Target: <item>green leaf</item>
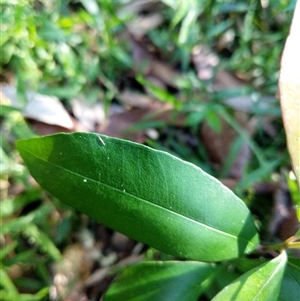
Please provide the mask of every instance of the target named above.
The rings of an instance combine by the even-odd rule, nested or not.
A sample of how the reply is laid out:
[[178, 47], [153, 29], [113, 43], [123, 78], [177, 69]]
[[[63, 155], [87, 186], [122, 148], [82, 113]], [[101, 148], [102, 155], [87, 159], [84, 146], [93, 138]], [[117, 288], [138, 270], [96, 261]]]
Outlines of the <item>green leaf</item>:
[[202, 282], [211, 276], [216, 272], [216, 267], [210, 264], [190, 261], [183, 262], [177, 261], [167, 261], [163, 262], [145, 262], [130, 267], [111, 285], [104, 297], [104, 301], [117, 301], [121, 300], [132, 301], [150, 301], [155, 300], [174, 301], [178, 300], [183, 301], [196, 301], [203, 290]]
[[244, 274], [226, 287], [211, 300], [214, 301], [234, 300], [253, 301], [260, 301], [258, 300], [267, 301], [272, 301], [277, 300], [280, 291], [281, 283], [283, 277], [284, 271], [287, 261], [287, 256], [285, 252], [284, 252], [278, 256], [274, 259], [255, 268], [251, 270]]
[[139, 74], [136, 78], [139, 83], [145, 86], [149, 90], [152, 95], [163, 102], [169, 103], [173, 105], [174, 107], [178, 109], [182, 107], [182, 103], [175, 97], [170, 93], [161, 88], [154, 84], [149, 81], [142, 76], [140, 75]]
[[300, 296], [300, 262], [299, 258], [297, 258], [289, 257], [284, 276], [278, 301], [298, 301]]
[[24, 228], [24, 234], [29, 237], [32, 241], [41, 247], [43, 251], [51, 256], [54, 260], [58, 260], [62, 259], [61, 254], [52, 241], [46, 234], [39, 230], [37, 226], [33, 224], [27, 224]]
[[3, 259], [16, 248], [18, 243], [15, 241], [7, 245], [3, 248], [0, 251], [0, 259], [2, 263], [3, 261]]
[[115, 230], [164, 252], [175, 256], [203, 261], [216, 261], [237, 257], [254, 249], [258, 243], [258, 234], [249, 211], [244, 203], [227, 188], [199, 168], [161, 151], [157, 151], [145, 146], [127, 141], [104, 136], [100, 139], [98, 134], [74, 133], [72, 134], [59, 134], [38, 138], [18, 140], [17, 147], [34, 178], [46, 189], [64, 202]]
[[205, 290], [205, 294], [208, 300], [210, 300], [219, 292], [226, 286], [238, 278], [241, 274], [236, 271], [231, 263], [227, 261], [223, 261], [219, 266], [217, 273], [214, 276], [211, 282], [211, 285], [208, 286], [208, 289]]
[[4, 297], [5, 299], [3, 300], [22, 300], [18, 291], [7, 272], [6, 271], [1, 265], [0, 268], [0, 272], [1, 286], [2, 290], [0, 291], [0, 295]]

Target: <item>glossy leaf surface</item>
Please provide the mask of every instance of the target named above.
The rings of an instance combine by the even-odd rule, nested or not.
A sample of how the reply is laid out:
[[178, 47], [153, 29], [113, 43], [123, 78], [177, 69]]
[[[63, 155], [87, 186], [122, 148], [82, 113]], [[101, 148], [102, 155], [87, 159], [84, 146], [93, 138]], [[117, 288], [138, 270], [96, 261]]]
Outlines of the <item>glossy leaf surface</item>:
[[72, 134], [61, 134], [17, 141], [17, 147], [34, 178], [46, 189], [61, 200], [109, 227], [166, 253], [185, 258], [203, 261], [216, 261], [239, 256], [254, 249], [258, 243], [257, 231], [249, 211], [243, 202], [227, 188], [197, 167], [164, 152], [154, 150], [142, 145], [114, 138], [84, 133], [74, 133]]
[[282, 282], [281, 289], [278, 301], [298, 301], [300, 298], [300, 262], [299, 258], [288, 257], [288, 263], [286, 267], [284, 277]]
[[277, 300], [280, 291], [281, 283], [283, 276], [287, 260], [287, 256], [285, 252], [274, 259], [255, 268], [247, 272], [241, 276], [232, 283], [227, 286], [219, 293], [211, 301], [237, 300], [250, 301], [272, 301]]
[[203, 263], [190, 261], [183, 262], [177, 261], [167, 261], [163, 262], [146, 262], [135, 265], [127, 269], [110, 287], [104, 297], [104, 301], [117, 301], [121, 300], [132, 301], [150, 301], [154, 300], [175, 301], [196, 301], [198, 297], [203, 289], [201, 285], [203, 281], [212, 276], [216, 269], [215, 267], [207, 263]]

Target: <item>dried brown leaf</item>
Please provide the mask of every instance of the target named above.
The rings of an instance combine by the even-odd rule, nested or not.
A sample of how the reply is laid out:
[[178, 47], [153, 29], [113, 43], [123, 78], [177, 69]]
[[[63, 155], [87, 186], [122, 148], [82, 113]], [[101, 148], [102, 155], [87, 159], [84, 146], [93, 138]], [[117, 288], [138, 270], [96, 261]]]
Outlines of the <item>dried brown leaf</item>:
[[131, 40], [132, 46], [132, 53], [136, 72], [141, 73], [146, 76], [151, 76], [152, 80], [154, 78], [158, 81], [166, 85], [170, 86], [174, 88], [178, 88], [178, 85], [176, 84], [176, 80], [181, 77], [181, 74], [178, 72], [171, 66], [161, 60], [155, 58], [154, 54], [150, 52], [147, 48], [145, 44], [132, 38]]
[[75, 127], [70, 116], [59, 100], [53, 96], [49, 96], [40, 94], [33, 91], [27, 91], [25, 95], [27, 100], [26, 104], [23, 104], [18, 97], [16, 88], [12, 86], [5, 86], [1, 88], [3, 94], [10, 100], [10, 104], [16, 108], [20, 108], [23, 112], [24, 117], [41, 122], [46, 124], [53, 125], [66, 129], [63, 131], [71, 130]]
[[[214, 164], [217, 170], [221, 170], [225, 163], [232, 149], [232, 145], [239, 136], [235, 129], [232, 128], [225, 120], [221, 119], [221, 132], [219, 133], [215, 132], [209, 125], [207, 122], [203, 122], [200, 130], [201, 134], [201, 138], [211, 160]], [[246, 142], [242, 142], [241, 147], [228, 172], [228, 176], [234, 178], [239, 179], [242, 177], [244, 168], [250, 158], [251, 154], [249, 146]], [[246, 113], [236, 111], [234, 114], [235, 119], [243, 129], [244, 128], [247, 129], [249, 122], [248, 117]]]
[[58, 300], [63, 299], [64, 301], [79, 300], [87, 300], [84, 291], [84, 281], [90, 274], [94, 261], [93, 257], [91, 255], [92, 251], [84, 248], [81, 244], [77, 243], [68, 246], [63, 253], [63, 260], [57, 263], [53, 267], [54, 276], [53, 277], [53, 284], [50, 290], [50, 296], [51, 300]]

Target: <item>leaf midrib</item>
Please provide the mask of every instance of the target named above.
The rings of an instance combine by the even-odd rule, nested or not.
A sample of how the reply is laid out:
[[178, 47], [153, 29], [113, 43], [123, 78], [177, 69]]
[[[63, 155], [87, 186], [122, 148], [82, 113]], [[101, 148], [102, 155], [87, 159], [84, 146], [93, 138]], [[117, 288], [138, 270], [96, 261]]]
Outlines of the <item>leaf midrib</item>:
[[264, 283], [258, 291], [256, 295], [254, 296], [253, 300], [257, 300], [257, 299], [259, 296], [260, 295], [264, 292], [265, 288], [269, 285], [271, 280], [276, 276], [278, 269], [280, 269], [282, 264], [283, 264], [282, 260], [281, 260], [275, 269], [270, 276], [266, 282], [264, 282]]
[[[150, 206], [154, 206], [160, 208], [180, 217], [184, 219], [190, 220], [190, 221], [199, 225], [205, 228], [211, 229], [212, 231], [220, 233], [223, 235], [238, 239], [238, 237], [238, 236], [225, 232], [211, 226], [209, 226], [196, 220], [169, 209], [161, 205], [159, 205], [150, 201], [131, 194], [122, 190], [102, 182], [82, 175], [78, 173], [71, 170], [65, 168], [50, 161], [40, 157], [34, 153], [31, 152], [26, 149], [23, 148], [23, 152], [24, 151], [30, 154], [40, 160], [47, 163], [64, 170], [67, 172], [71, 173], [81, 178], [90, 180], [91, 181], [97, 183], [106, 187], [109, 189], [115, 190], [127, 194], [133, 198], [146, 203]], [[239, 237], [240, 240], [241, 239], [255, 246], [255, 245], [251, 240], [247, 240], [242, 237]]]

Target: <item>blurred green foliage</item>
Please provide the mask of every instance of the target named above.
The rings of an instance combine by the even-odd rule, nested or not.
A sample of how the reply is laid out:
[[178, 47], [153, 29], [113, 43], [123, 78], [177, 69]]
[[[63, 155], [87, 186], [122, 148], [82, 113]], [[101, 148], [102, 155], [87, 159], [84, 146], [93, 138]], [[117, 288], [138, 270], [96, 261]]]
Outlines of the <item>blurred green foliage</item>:
[[[122, 77], [132, 70], [132, 60], [128, 42], [120, 37], [125, 30], [127, 23], [139, 17], [125, 8], [128, 1], [121, 0], [107, 1], [35, 1], [31, 0], [15, 1], [2, 1], [1, 2], [1, 39], [0, 72], [3, 77], [10, 71], [17, 78], [19, 88], [34, 87], [62, 97], [70, 98], [80, 92], [95, 96], [94, 89], [99, 90], [96, 84], [97, 80], [115, 95], [114, 90]], [[271, 1], [266, 7], [262, 7], [260, 1], [255, 0], [236, 3], [229, 1], [178, 1], [164, 0], [160, 11], [165, 19], [162, 25], [147, 32], [151, 42], [170, 58], [170, 63], [180, 62], [182, 70], [188, 71], [192, 47], [200, 43], [210, 46], [219, 51], [224, 60], [221, 62], [233, 70], [240, 72], [257, 87], [269, 92], [277, 91], [277, 82], [280, 56], [284, 40], [288, 32], [295, 1]]]

